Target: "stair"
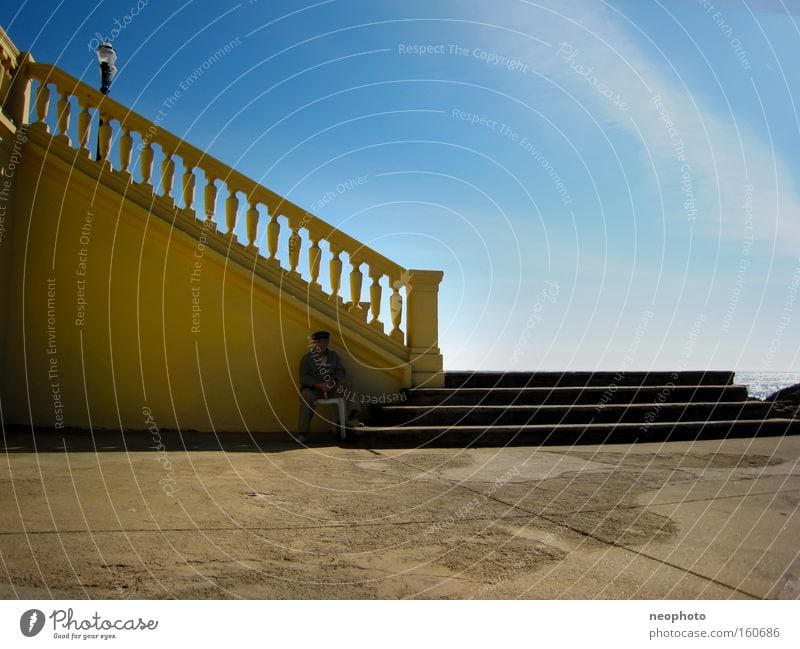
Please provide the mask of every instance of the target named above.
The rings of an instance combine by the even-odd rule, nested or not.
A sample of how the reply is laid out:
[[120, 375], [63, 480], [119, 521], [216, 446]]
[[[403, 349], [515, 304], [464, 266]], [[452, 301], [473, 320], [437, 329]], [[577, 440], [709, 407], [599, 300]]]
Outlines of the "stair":
[[[0, 28], [0, 147], [5, 157], [25, 146], [14, 175], [15, 190], [2, 231], [0, 293], [7, 316], [0, 324], [0, 393], [4, 423], [80, 429], [153, 427], [207, 432], [282, 431], [294, 426], [298, 406], [296, 360], [308, 351], [310, 331], [334, 331], [334, 345], [345, 352], [347, 367], [357, 367], [359, 383], [389, 395], [416, 385], [442, 386], [442, 357], [437, 345], [441, 271], [405, 267], [173, 133], [56, 67], [4, 49], [6, 39]], [[53, 327], [56, 284], [64, 304], [56, 360]], [[25, 304], [36, 303], [44, 285], [48, 308], [26, 309]], [[289, 363], [274, 363], [276, 339]], [[174, 376], [184, 377], [177, 393], [170, 387]], [[24, 260], [47, 257], [51, 263], [30, 265]], [[80, 352], [92, 340], [90, 362]], [[243, 345], [231, 354], [230, 335]], [[83, 277], [91, 247], [91, 276]], [[136, 345], [137, 336], [153, 344]], [[142, 308], [144, 295], [152, 308]]]
[[694, 387], [705, 385], [733, 385], [734, 373], [726, 371], [695, 371], [673, 372], [664, 371], [648, 372], [468, 372], [458, 371], [445, 373], [445, 387], [453, 389], [458, 388], [544, 387], [550, 389], [568, 387], [601, 387], [605, 389], [614, 386], [620, 387], [665, 386], [670, 384]]
[[774, 412], [772, 404], [748, 399], [747, 387], [735, 385], [733, 371], [686, 371], [682, 372], [451, 372], [445, 374], [445, 388], [409, 389], [402, 403], [383, 406], [373, 414], [362, 434], [377, 440], [420, 445], [599, 444], [785, 435], [800, 433], [800, 422], [782, 417]]

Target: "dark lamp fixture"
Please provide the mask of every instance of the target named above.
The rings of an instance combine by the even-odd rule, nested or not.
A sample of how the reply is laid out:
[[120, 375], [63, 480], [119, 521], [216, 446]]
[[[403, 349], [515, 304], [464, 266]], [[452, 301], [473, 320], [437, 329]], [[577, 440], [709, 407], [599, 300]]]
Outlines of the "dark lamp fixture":
[[100, 66], [101, 74], [101, 93], [108, 94], [112, 81], [117, 71], [115, 65], [117, 55], [111, 43], [104, 42], [97, 47], [97, 55]]

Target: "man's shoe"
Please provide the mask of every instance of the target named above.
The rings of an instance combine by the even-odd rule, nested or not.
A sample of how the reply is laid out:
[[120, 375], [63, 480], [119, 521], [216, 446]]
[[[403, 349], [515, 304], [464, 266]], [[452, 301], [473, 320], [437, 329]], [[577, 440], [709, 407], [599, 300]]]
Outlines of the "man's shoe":
[[297, 441], [301, 444], [306, 445], [309, 440], [309, 436], [305, 434], [301, 434], [297, 436]]

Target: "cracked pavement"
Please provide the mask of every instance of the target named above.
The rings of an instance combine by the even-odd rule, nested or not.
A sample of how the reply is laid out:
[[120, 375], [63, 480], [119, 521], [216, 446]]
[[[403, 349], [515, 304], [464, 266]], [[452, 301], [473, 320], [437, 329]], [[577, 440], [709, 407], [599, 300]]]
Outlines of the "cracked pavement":
[[304, 448], [276, 439], [249, 450], [185, 449], [167, 445], [168, 468], [153, 450], [96, 442], [98, 448], [74, 450], [69, 438], [36, 453], [8, 437], [0, 471], [2, 506], [0, 513], [0, 592], [4, 598], [294, 598], [332, 598], [735, 599], [800, 597], [800, 437], [573, 447], [439, 448], [346, 448], [330, 443]]

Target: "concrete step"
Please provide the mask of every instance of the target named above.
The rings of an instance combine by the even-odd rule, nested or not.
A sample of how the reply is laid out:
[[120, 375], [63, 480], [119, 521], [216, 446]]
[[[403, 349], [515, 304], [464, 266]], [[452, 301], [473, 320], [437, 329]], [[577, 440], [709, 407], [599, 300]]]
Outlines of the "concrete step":
[[666, 385], [670, 384], [686, 386], [707, 385], [733, 385], [734, 373], [730, 371], [693, 371], [673, 372], [669, 371], [637, 372], [484, 372], [455, 371], [444, 373], [445, 388], [540, 387], [630, 386], [657, 385]]
[[629, 423], [605, 424], [583, 424], [484, 426], [411, 426], [383, 427], [370, 426], [358, 430], [358, 435], [370, 444], [462, 447], [473, 446], [606, 444], [728, 438], [793, 435], [800, 434], [800, 421], [774, 418], [765, 420], [706, 421], [658, 422], [648, 425]]
[[652, 403], [659, 399], [669, 402], [683, 403], [695, 401], [714, 402], [724, 401], [728, 402], [745, 401], [749, 395], [745, 386], [728, 385], [678, 386], [647, 385], [643, 386], [614, 386], [566, 387], [492, 388], [444, 388], [412, 389], [407, 391], [405, 405], [568, 405], [603, 405], [637, 403]]
[[701, 421], [747, 419], [752, 420], [769, 418], [772, 404], [757, 402], [694, 402], [690, 403], [660, 403], [595, 406], [591, 405], [568, 406], [558, 405], [521, 406], [517, 405], [443, 406], [414, 406], [402, 405], [385, 407], [369, 422], [378, 425], [450, 426], [455, 425], [485, 426], [506, 425], [618, 423], [641, 423], [649, 421], [676, 422], [684, 420]]

